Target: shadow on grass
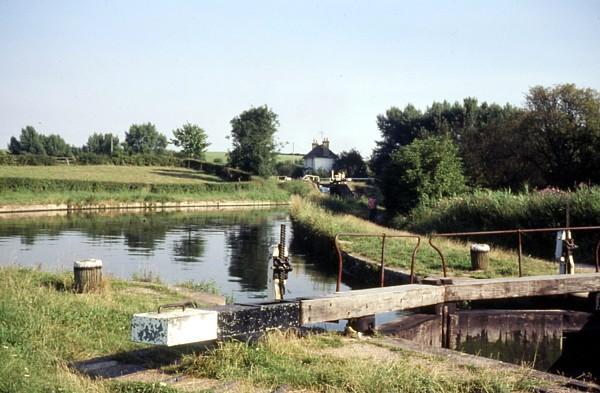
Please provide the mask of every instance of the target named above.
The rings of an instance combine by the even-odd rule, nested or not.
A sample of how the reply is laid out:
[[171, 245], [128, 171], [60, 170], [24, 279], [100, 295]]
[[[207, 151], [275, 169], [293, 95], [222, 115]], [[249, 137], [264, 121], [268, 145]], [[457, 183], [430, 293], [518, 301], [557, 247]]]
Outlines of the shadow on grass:
[[212, 181], [210, 182], [221, 181], [218, 177], [206, 174], [200, 173], [192, 173], [188, 171], [175, 169], [171, 170], [166, 170], [158, 169], [156, 170], [152, 170], [151, 172], [156, 175], [173, 177], [183, 179], [189, 179], [201, 181]]
[[[154, 347], [118, 353], [114, 354], [71, 363], [70, 367], [85, 375], [94, 378], [111, 379], [139, 373], [150, 370], [157, 370], [167, 366], [175, 365], [179, 363], [183, 356], [195, 353], [207, 352], [212, 349], [217, 345], [213, 342], [211, 343], [202, 343], [178, 346], [176, 347]], [[168, 373], [168, 371], [160, 370], [163, 372]]]

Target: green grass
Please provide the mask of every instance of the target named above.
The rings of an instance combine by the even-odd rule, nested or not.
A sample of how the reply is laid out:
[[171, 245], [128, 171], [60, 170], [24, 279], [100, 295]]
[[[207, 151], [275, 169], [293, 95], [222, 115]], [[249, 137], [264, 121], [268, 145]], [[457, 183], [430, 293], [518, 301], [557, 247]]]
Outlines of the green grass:
[[[444, 361], [405, 352], [379, 351], [384, 353], [383, 358], [369, 358], [355, 355], [350, 348], [345, 356], [335, 355], [335, 351], [348, 344], [348, 340], [342, 340], [336, 335], [311, 335], [303, 338], [290, 334], [275, 332], [264, 337], [257, 343], [250, 345], [240, 342], [225, 342], [208, 354], [185, 356], [179, 369], [188, 374], [222, 380], [240, 380], [271, 389], [282, 386], [319, 392], [504, 392], [532, 390], [532, 381], [522, 374], [489, 370], [459, 368]], [[369, 351], [369, 344], [360, 344], [359, 348]]]
[[[0, 276], [0, 392], [22, 392], [65, 391], [82, 392], [107, 390], [106, 384], [98, 384], [67, 369], [70, 362], [136, 349], [143, 347], [130, 341], [130, 325], [132, 313], [154, 310], [160, 304], [180, 300], [179, 295], [174, 291], [151, 284], [114, 281], [105, 286], [101, 293], [77, 295], [72, 292], [72, 274], [45, 273], [27, 269], [1, 268]], [[161, 289], [152, 291], [153, 286]]]
[[[400, 235], [413, 235], [408, 232], [393, 230], [373, 223], [352, 215], [341, 213], [344, 203], [335, 204], [330, 200], [317, 198], [312, 201], [294, 198], [291, 207], [291, 214], [295, 223], [318, 238], [326, 239], [331, 250], [333, 246], [333, 239], [337, 233], [360, 233]], [[517, 254], [498, 248], [493, 248], [489, 255], [489, 270], [477, 272], [470, 272], [470, 252], [467, 244], [445, 239], [440, 239], [433, 242], [444, 252], [449, 274], [453, 276], [467, 276], [479, 278], [518, 276]], [[398, 267], [409, 272], [412, 252], [416, 244], [416, 240], [387, 238], [386, 242], [385, 265]], [[416, 256], [415, 271], [417, 275], [442, 275], [440, 256], [427, 244], [427, 237], [422, 235], [421, 244]], [[374, 261], [379, 261], [381, 256], [381, 240], [377, 238], [366, 238], [342, 238], [342, 248], [346, 251], [365, 257]], [[551, 274], [557, 271], [557, 264], [526, 256], [523, 259], [523, 275]], [[327, 206], [335, 205], [338, 214], [320, 205]], [[353, 212], [361, 207], [352, 203], [349, 207]]]
[[[205, 152], [205, 160], [209, 162], [215, 162], [215, 159], [219, 159], [221, 163], [227, 163], [227, 152], [220, 152], [214, 151], [212, 152]], [[284, 162], [288, 161], [293, 162], [299, 160], [301, 160], [304, 154], [277, 154], [277, 162]]]
[[[0, 392], [96, 392], [100, 393], [119, 392], [175, 393], [174, 388], [157, 384], [136, 382], [107, 382], [87, 378], [68, 368], [71, 362], [109, 355], [128, 360], [128, 351], [145, 347], [129, 341], [132, 313], [156, 310], [157, 305], [182, 300], [175, 291], [160, 284], [117, 280], [110, 280], [99, 294], [76, 294], [72, 292], [72, 273], [47, 273], [29, 269], [6, 267], [0, 270]], [[168, 358], [179, 359], [165, 369], [189, 375], [234, 382], [251, 392], [283, 385], [314, 391], [333, 392], [340, 391], [369, 392], [390, 391], [473, 392], [477, 391], [504, 392], [529, 389], [533, 382], [526, 374], [526, 370], [517, 373], [457, 367], [443, 359], [390, 349], [379, 359], [369, 359], [351, 354], [364, 351], [355, 349], [356, 343], [334, 334], [310, 335], [304, 338], [291, 334], [274, 332], [252, 345], [234, 341], [222, 343], [213, 351], [186, 355], [171, 349]], [[369, 343], [358, 343], [368, 350]]]
[[283, 202], [288, 200], [290, 194], [305, 194], [309, 191], [307, 186], [298, 182], [288, 182], [280, 185], [274, 180], [257, 179], [246, 182], [225, 182], [215, 177], [184, 168], [114, 166], [105, 165], [101, 166], [70, 166], [38, 167], [0, 166], [0, 205], [63, 204], [80, 205], [137, 202], [159, 203], [168, 202], [217, 201], [266, 201]]
[[[447, 198], [415, 208], [408, 217], [396, 221], [396, 226], [423, 233], [435, 232], [460, 232], [498, 230], [520, 228], [542, 228], [561, 227], [566, 225], [566, 210], [569, 205], [571, 226], [600, 226], [600, 187], [581, 187], [572, 192], [559, 192], [555, 190], [546, 190], [541, 192], [513, 193], [509, 191], [480, 191], [452, 198]], [[524, 239], [523, 245], [526, 253], [549, 258], [553, 258], [555, 237], [554, 233], [528, 234]], [[575, 261], [593, 262], [600, 230], [574, 232], [575, 243], [579, 246], [575, 251]], [[490, 242], [511, 247], [515, 246], [515, 235], [490, 238]]]
[[73, 165], [71, 166], [0, 166], [0, 177], [16, 177], [40, 179], [97, 181], [102, 182], [140, 183], [155, 184], [194, 184], [200, 182], [221, 182], [219, 177], [184, 168], [168, 167], [119, 166], [107, 165], [101, 165], [79, 166]]

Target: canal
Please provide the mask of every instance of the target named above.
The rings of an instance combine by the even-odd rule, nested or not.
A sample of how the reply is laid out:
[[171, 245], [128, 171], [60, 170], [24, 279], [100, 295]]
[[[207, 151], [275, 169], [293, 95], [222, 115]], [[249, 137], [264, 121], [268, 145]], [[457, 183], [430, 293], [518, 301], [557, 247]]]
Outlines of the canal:
[[[288, 233], [286, 241], [291, 250], [294, 270], [289, 274], [288, 287], [290, 297], [318, 296], [335, 291], [336, 270], [328, 269], [315, 258], [305, 255], [292, 244], [293, 232], [288, 213], [284, 210], [241, 210], [227, 211], [132, 213], [75, 213], [61, 216], [4, 218], [0, 220], [0, 264], [36, 267], [50, 271], [71, 270], [74, 260], [90, 258], [102, 259], [105, 273], [118, 278], [157, 279], [170, 284], [189, 282], [214, 282], [221, 293], [237, 302], [251, 302], [273, 299], [270, 255], [272, 246], [278, 243], [281, 224], [285, 225]], [[350, 289], [347, 284], [342, 289]]]

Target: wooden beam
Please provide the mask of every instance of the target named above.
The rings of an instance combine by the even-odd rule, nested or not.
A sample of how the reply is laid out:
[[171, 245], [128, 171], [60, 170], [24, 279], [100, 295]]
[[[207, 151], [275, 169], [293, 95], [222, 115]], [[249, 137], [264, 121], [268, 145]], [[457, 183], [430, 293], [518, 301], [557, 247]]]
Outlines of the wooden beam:
[[445, 302], [494, 299], [556, 295], [581, 292], [593, 292], [600, 291], [600, 273], [589, 273], [585, 274], [535, 276], [515, 278], [454, 280], [452, 285], [445, 286]]
[[436, 304], [444, 302], [444, 287], [428, 285], [412, 284], [381, 288], [377, 290], [370, 289], [353, 291], [346, 293], [339, 293], [325, 298], [300, 300], [300, 324], [304, 324], [360, 317], [373, 314], [414, 308]]

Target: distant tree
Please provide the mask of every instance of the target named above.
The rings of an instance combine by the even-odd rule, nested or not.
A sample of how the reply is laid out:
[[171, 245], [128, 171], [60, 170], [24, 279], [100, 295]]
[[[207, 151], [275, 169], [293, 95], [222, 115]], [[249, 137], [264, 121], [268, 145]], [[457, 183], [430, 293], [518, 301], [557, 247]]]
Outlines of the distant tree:
[[403, 110], [393, 106], [384, 113], [377, 116], [377, 126], [382, 136], [382, 140], [377, 142], [377, 145], [373, 152], [370, 165], [374, 173], [378, 176], [382, 174], [385, 167], [389, 162], [390, 156], [392, 152], [401, 147], [409, 144], [416, 138], [420, 136], [421, 128], [420, 122], [423, 116], [422, 112], [409, 104]]
[[274, 135], [279, 125], [276, 114], [265, 105], [257, 108], [252, 108], [243, 112], [238, 116], [231, 120], [232, 129], [231, 134], [233, 148], [229, 155], [229, 162], [231, 166], [262, 176], [267, 176], [274, 173], [276, 153], [276, 145], [274, 141]]
[[19, 137], [20, 154], [25, 153], [34, 154], [45, 155], [46, 153], [44, 145], [44, 137], [36, 131], [34, 127], [30, 126], [27, 126], [21, 130], [20, 139]]
[[8, 149], [11, 154], [21, 154], [22, 148], [20, 143], [18, 139], [13, 136], [10, 139], [9, 146], [8, 144]]
[[207, 136], [205, 131], [197, 125], [188, 123], [173, 131], [174, 138], [171, 142], [176, 146], [182, 148], [182, 152], [186, 157], [204, 160], [206, 149], [211, 144], [207, 142]]
[[523, 126], [523, 140], [529, 143], [531, 151], [531, 158], [544, 175], [548, 184], [560, 186], [572, 186], [580, 182], [587, 182], [600, 183], [600, 114], [600, 94], [597, 90], [577, 88], [574, 84], [564, 84], [549, 88], [538, 86], [531, 88], [526, 98], [526, 107], [527, 111]]
[[302, 177], [303, 173], [303, 165], [292, 161], [283, 161], [276, 163], [276, 174], [280, 176], [286, 176], [294, 178]]
[[349, 151], [344, 151], [339, 154], [338, 159], [334, 163], [334, 169], [337, 171], [344, 171], [347, 177], [367, 177], [367, 167], [360, 153], [356, 149], [352, 149]]
[[386, 168], [384, 174], [379, 180], [381, 191], [384, 197], [384, 204], [391, 212], [407, 212], [420, 202], [428, 200], [436, 199], [461, 193], [465, 188], [465, 179], [463, 173], [461, 160], [458, 153], [458, 149], [451, 139], [445, 136], [435, 136], [422, 139], [416, 139], [410, 145], [397, 149], [391, 156], [391, 163]]
[[84, 147], [84, 150], [91, 153], [100, 154], [111, 155], [119, 152], [122, 148], [119, 142], [119, 138], [111, 133], [107, 133], [103, 134], [99, 133], [93, 133], [88, 139], [87, 143]]
[[44, 137], [42, 134], [42, 139], [45, 151], [47, 155], [52, 156], [66, 156], [70, 154], [70, 147], [65, 141], [62, 137], [56, 134], [52, 134]]
[[494, 104], [488, 105], [484, 103], [476, 110], [473, 125], [462, 130], [460, 137], [459, 146], [465, 169], [465, 174], [473, 185], [494, 188], [507, 188], [518, 189], [525, 183], [531, 186], [539, 186], [545, 183], [540, 171], [533, 163], [531, 159], [531, 151], [527, 138], [523, 135], [522, 124], [526, 110], [509, 105], [501, 106]]
[[151, 123], [146, 123], [144, 124], [134, 124], [130, 126], [129, 131], [125, 133], [125, 139], [124, 146], [126, 151], [131, 154], [163, 154], [168, 143], [166, 136], [165, 136], [157, 131], [155, 125]]

